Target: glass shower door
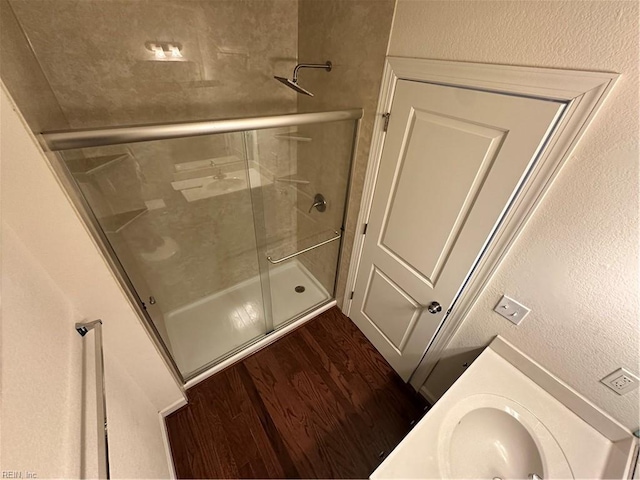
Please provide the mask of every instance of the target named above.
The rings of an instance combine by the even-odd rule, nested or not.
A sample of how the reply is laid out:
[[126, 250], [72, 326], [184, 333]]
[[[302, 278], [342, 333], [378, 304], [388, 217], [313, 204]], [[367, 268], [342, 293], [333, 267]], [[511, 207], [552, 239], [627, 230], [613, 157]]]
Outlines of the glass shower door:
[[267, 322], [267, 328], [277, 329], [331, 301], [335, 295], [335, 286], [351, 166], [357, 122], [350, 120], [250, 131], [245, 134], [246, 154], [250, 169], [261, 173], [251, 178], [258, 239], [258, 255], [263, 281], [263, 296], [271, 311], [271, 317]]
[[[44, 134], [91, 211], [112, 262], [116, 265], [127, 289], [133, 294], [184, 378], [190, 379], [265, 337], [269, 333], [333, 300], [355, 135], [361, 110], [340, 111], [251, 118]], [[122, 144], [123, 138], [138, 140]]]
[[248, 177], [256, 173], [247, 169], [243, 133], [221, 134], [61, 151], [60, 156], [82, 192], [156, 329], [184, 377], [189, 378], [250, 342], [263, 337], [267, 331], [260, 281], [254, 220]]

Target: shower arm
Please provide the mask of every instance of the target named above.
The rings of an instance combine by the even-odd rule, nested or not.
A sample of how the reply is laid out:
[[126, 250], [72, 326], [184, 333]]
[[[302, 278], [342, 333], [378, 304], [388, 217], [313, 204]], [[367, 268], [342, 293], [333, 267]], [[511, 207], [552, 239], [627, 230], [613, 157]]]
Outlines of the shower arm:
[[325, 64], [297, 64], [295, 68], [294, 68], [292, 81], [297, 84], [298, 76], [298, 71], [303, 68], [318, 68], [325, 69], [329, 73], [332, 69], [332, 63], [328, 60]]

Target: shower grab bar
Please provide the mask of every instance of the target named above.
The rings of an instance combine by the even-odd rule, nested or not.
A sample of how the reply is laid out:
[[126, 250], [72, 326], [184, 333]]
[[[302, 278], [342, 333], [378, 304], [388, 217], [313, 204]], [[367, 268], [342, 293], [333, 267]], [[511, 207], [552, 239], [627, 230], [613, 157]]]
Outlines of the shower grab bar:
[[341, 238], [341, 234], [337, 231], [334, 231], [335, 236], [329, 239], [294, 253], [286, 256], [279, 259], [274, 260], [271, 256], [267, 256], [267, 260], [272, 264], [278, 264], [285, 261], [325, 245]]
[[139, 125], [93, 129], [43, 132], [42, 137], [51, 151], [112, 145], [139, 142], [236, 132], [339, 121], [362, 119], [363, 109], [348, 109], [333, 111], [277, 115], [257, 117], [213, 120], [180, 123]]
[[98, 478], [103, 479], [109, 479], [110, 475], [108, 441], [107, 417], [106, 404], [105, 377], [103, 346], [102, 321], [100, 319], [85, 323], [75, 323], [75, 330], [84, 338], [90, 330], [94, 330], [95, 352], [95, 374], [96, 390], [97, 426], [97, 446], [101, 453], [98, 456], [97, 469], [98, 467]]

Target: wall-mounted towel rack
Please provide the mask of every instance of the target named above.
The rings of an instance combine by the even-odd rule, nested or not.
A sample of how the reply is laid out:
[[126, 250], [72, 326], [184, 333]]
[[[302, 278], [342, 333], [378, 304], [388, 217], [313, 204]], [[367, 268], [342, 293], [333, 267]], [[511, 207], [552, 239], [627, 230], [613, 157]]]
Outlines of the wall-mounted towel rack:
[[97, 420], [98, 476], [101, 479], [110, 479], [108, 447], [108, 433], [107, 426], [104, 363], [102, 332], [102, 321], [99, 319], [94, 321], [83, 323], [75, 323], [75, 330], [84, 338], [90, 331], [94, 331], [94, 336], [95, 346], [94, 350], [95, 356], [95, 372]]

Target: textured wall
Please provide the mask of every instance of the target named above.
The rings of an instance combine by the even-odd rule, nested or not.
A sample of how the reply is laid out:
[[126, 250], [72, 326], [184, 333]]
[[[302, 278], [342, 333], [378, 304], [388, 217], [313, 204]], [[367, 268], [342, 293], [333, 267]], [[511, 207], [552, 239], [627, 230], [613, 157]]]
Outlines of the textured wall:
[[[75, 332], [74, 323], [83, 319], [69, 300], [9, 226], [2, 224], [2, 278], [3, 310], [2, 337], [2, 402], [0, 410], [2, 418], [0, 453], [3, 471], [33, 472], [40, 478], [95, 478], [97, 425], [95, 415], [95, 380], [85, 379], [85, 404], [81, 395], [83, 372], [81, 358], [83, 347], [92, 349], [93, 333], [83, 339]], [[106, 374], [111, 470], [112, 478], [165, 478], [169, 476], [157, 411], [120, 363], [111, 356], [107, 356]], [[89, 378], [95, 365], [95, 358], [91, 350], [86, 366]], [[79, 453], [84, 443], [86, 458], [81, 461]], [[81, 425], [83, 409], [87, 410], [85, 424]]]
[[[638, 2], [558, 2], [452, 2], [399, 0], [390, 45], [389, 55], [559, 68], [614, 71], [624, 76], [500, 268], [447, 349], [444, 357], [426, 383], [429, 390], [439, 396], [463, 370], [461, 364], [498, 333], [531, 355], [558, 376], [630, 428], [638, 427], [638, 391], [620, 397], [599, 383], [600, 379], [621, 365], [638, 374], [639, 349], [638, 322], [638, 95]], [[517, 298], [533, 310], [518, 328], [491, 311], [503, 292]]]
[[[395, 4], [394, 0], [322, 0], [299, 0], [299, 48], [298, 53], [300, 61], [316, 63], [332, 60], [334, 67], [331, 73], [303, 71], [300, 78], [301, 85], [313, 92], [315, 97], [298, 96], [298, 111], [318, 111], [359, 107], [364, 108], [365, 114], [362, 122], [351, 187], [336, 294], [340, 306], [345, 287], [370, 146], [374, 118], [381, 81], [385, 55]], [[319, 278], [328, 278], [335, 264], [335, 252], [322, 248], [306, 256], [303, 260]], [[333, 145], [315, 149], [319, 155], [308, 158], [309, 162], [323, 162], [324, 174], [330, 179], [333, 171], [340, 172], [340, 165], [344, 160], [343, 156], [323, 155], [327, 150], [331, 152]], [[299, 216], [299, 236], [303, 239], [314, 226], [302, 212]], [[300, 202], [309, 200], [301, 196]], [[298, 206], [303, 211], [306, 204]]]
[[32, 130], [36, 132], [69, 128], [69, 124], [32, 50], [21, 26], [18, 21], [8, 0], [0, 0], [0, 74], [4, 83], [21, 109], [23, 115]]
[[81, 418], [79, 414], [81, 405], [81, 339], [73, 330], [73, 322], [79, 319], [70, 302], [22, 243], [13, 230], [3, 223], [2, 230], [2, 296], [2, 393], [1, 414], [2, 420], [0, 454], [3, 471], [33, 472], [40, 478], [79, 478], [81, 465], [77, 454], [80, 446]]
[[[246, 116], [259, 113], [295, 111], [295, 94], [286, 88], [277, 88], [271, 76], [282, 69], [287, 70], [295, 64], [297, 45], [297, 9], [295, 0], [218, 0], [214, 1], [146, 0], [55, 0], [55, 7], [47, 0], [10, 0], [16, 15], [34, 49], [36, 56], [72, 127], [82, 127]], [[153, 54], [145, 48], [145, 42], [176, 41], [182, 43], [184, 62], [152, 62]]]
[[169, 468], [158, 413], [147, 397], [144, 390], [140, 386], [127, 372], [127, 366], [111, 355], [105, 358], [105, 382], [108, 388], [107, 407], [107, 418], [109, 425], [109, 451], [111, 478], [117, 479], [140, 478], [170, 478]]
[[[2, 273], [11, 276], [3, 281], [3, 322], [16, 323], [6, 338], [11, 342], [10, 349], [3, 345], [2, 380], [17, 388], [15, 392], [3, 386], [3, 400], [10, 398], [12, 402], [3, 402], [3, 447], [15, 443], [22, 455], [28, 454], [30, 446], [37, 442], [37, 451], [47, 463], [46, 455], [54, 451], [57, 456], [71, 453], [55, 450], [68, 448], [70, 442], [78, 441], [66, 428], [73, 429], [76, 411], [71, 415], [60, 407], [67, 405], [75, 411], [81, 394], [74, 384], [80, 361], [77, 351], [80, 345], [72, 326], [75, 320], [102, 318], [104, 326], [105, 358], [118, 360], [130, 378], [119, 380], [120, 372], [112, 369], [107, 378], [115, 388], [108, 389], [107, 403], [122, 406], [108, 413], [117, 425], [112, 433], [119, 452], [135, 452], [141, 458], [120, 457], [113, 466], [121, 477], [146, 477], [169, 476], [164, 450], [157, 448], [161, 441], [157, 412], [181, 398], [181, 392], [147, 335], [126, 298], [53, 175], [43, 154], [19, 117], [3, 86], [1, 98], [2, 217], [3, 227], [9, 226], [40, 268], [35, 268], [20, 250], [7, 247], [3, 252], [3, 261], [10, 266]], [[28, 430], [21, 430], [18, 436], [5, 436], [5, 427], [10, 419], [19, 420], [18, 427], [40, 425], [35, 438], [29, 438]], [[145, 413], [137, 422], [115, 420], [123, 411]], [[66, 464], [75, 470], [74, 459], [60, 458], [51, 462], [51, 469]], [[155, 438], [145, 450], [135, 443], [142, 435]], [[63, 472], [44, 470], [39, 477], [68, 476]], [[151, 466], [147, 474], [141, 474], [139, 469]], [[15, 260], [25, 272], [16, 272]], [[132, 396], [134, 381], [140, 390]], [[128, 470], [137, 461], [139, 470]], [[3, 469], [10, 466], [3, 455]], [[74, 445], [74, 458], [81, 447]], [[152, 417], [157, 418], [153, 425], [147, 420]], [[66, 376], [61, 374], [66, 364]]]

